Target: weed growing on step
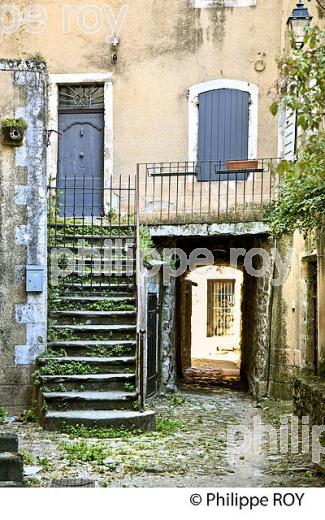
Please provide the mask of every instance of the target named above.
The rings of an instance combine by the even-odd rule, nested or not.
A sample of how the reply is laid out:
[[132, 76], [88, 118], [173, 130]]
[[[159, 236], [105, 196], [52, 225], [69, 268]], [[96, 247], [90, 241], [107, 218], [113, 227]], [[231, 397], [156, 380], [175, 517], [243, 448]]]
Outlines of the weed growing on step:
[[117, 429], [113, 428], [101, 428], [94, 426], [88, 427], [81, 425], [73, 426], [65, 425], [61, 431], [66, 434], [72, 439], [79, 438], [84, 438], [89, 439], [93, 438], [106, 439], [126, 439], [139, 436], [143, 434], [142, 430], [134, 427], [130, 429], [122, 428]]
[[63, 238], [71, 236], [73, 237], [78, 236], [87, 236], [89, 237], [98, 236], [106, 238], [111, 237], [130, 237], [134, 236], [134, 227], [124, 228], [119, 227], [115, 228], [110, 227], [110, 225], [88, 225], [83, 222], [76, 226], [75, 227], [74, 223], [70, 224], [64, 222], [62, 226], [56, 228], [54, 227], [50, 229], [55, 232], [58, 239], [62, 236]]
[[108, 299], [106, 300], [99, 300], [95, 302], [88, 303], [68, 301], [68, 300], [61, 299], [61, 300], [56, 301], [54, 310], [62, 311], [63, 310], [72, 310], [95, 311], [135, 311], [135, 305], [121, 301], [121, 302], [112, 301]]
[[39, 369], [39, 376], [54, 375], [78, 375], [95, 374], [99, 373], [100, 368], [90, 366], [88, 363], [76, 361], [72, 361], [63, 363], [59, 363], [59, 362], [51, 359], [44, 366]]
[[93, 349], [86, 354], [90, 357], [120, 357], [129, 355], [132, 351], [132, 347], [130, 346], [118, 345], [107, 345], [109, 346], [102, 345], [98, 345]]
[[3, 424], [5, 419], [9, 414], [9, 413], [5, 407], [1, 406], [0, 407], [0, 424]]
[[62, 454], [62, 458], [66, 458], [71, 463], [80, 462], [94, 462], [98, 464], [103, 464], [104, 460], [110, 455], [111, 455], [111, 451], [104, 447], [99, 443], [89, 444], [84, 441], [73, 443], [65, 442], [60, 444], [59, 448]]
[[60, 329], [58, 330], [53, 328], [54, 326], [53, 321], [49, 323], [48, 334], [48, 341], [53, 341], [51, 342], [60, 341], [71, 341], [76, 340], [79, 338], [78, 337], [73, 330], [67, 329]]
[[140, 229], [140, 247], [143, 261], [148, 262], [154, 258], [154, 253], [153, 255], [154, 248], [154, 244], [147, 226], [141, 226]]
[[134, 385], [129, 383], [125, 383], [123, 388], [125, 392], [133, 392], [135, 391], [135, 387]]
[[42, 358], [49, 358], [66, 357], [67, 355], [67, 354], [66, 350], [62, 348], [62, 349], [55, 350], [49, 349], [42, 353], [39, 357]]
[[139, 409], [140, 411], [141, 405], [140, 401], [136, 400], [138, 401], [134, 401], [132, 406], [134, 410], [138, 411]]

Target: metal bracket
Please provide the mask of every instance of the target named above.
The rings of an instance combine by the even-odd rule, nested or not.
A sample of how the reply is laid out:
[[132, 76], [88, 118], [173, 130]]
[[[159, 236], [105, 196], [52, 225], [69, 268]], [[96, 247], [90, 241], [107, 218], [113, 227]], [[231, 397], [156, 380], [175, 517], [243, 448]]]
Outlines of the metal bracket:
[[46, 145], [47, 147], [51, 145], [50, 140], [52, 133], [55, 133], [61, 136], [63, 135], [61, 131], [60, 133], [59, 131], [52, 129], [48, 129], [50, 130], [46, 130], [47, 136], [47, 141]]

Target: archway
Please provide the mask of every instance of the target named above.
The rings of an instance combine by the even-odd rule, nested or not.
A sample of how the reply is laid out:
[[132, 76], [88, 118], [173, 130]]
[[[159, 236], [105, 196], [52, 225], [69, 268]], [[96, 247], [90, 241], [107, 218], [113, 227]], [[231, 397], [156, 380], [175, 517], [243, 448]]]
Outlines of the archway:
[[243, 271], [225, 265], [215, 265], [213, 266], [201, 266], [186, 274], [181, 282], [180, 294], [183, 308], [181, 323], [181, 354], [180, 358], [182, 374], [185, 382], [196, 382], [210, 384], [232, 384], [240, 382], [241, 357], [242, 303]]

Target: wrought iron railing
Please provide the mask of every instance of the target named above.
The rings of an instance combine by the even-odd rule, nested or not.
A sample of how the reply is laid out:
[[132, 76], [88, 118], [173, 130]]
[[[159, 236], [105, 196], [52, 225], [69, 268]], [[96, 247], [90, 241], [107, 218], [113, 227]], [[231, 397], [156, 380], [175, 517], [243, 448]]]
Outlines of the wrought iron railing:
[[125, 179], [120, 178], [114, 184], [112, 179], [107, 187], [95, 187], [86, 179], [60, 179], [57, 184], [48, 186], [48, 241], [51, 252], [52, 269], [50, 265], [50, 274], [53, 281], [53, 269], [58, 267], [60, 291], [67, 294], [78, 292], [84, 294], [97, 290], [103, 295], [113, 290], [132, 293], [134, 286], [135, 266], [134, 249], [136, 230], [135, 216], [136, 190], [134, 177], [129, 176]]
[[265, 206], [277, 197], [278, 183], [278, 177], [276, 173], [277, 158], [265, 158], [256, 160], [238, 161], [173, 162], [143, 163], [138, 165], [139, 191], [140, 197], [139, 206], [140, 221], [148, 223], [159, 224], [208, 223], [228, 221], [255, 221], [263, 218]]

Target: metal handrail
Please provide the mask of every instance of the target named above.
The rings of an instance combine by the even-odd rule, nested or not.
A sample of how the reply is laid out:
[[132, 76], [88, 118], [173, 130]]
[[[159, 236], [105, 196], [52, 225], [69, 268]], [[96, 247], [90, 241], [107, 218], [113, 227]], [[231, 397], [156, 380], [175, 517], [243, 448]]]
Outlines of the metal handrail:
[[143, 318], [142, 311], [143, 307], [142, 302], [142, 290], [141, 267], [141, 258], [140, 215], [140, 187], [139, 180], [140, 182], [139, 166], [137, 166], [136, 180], [135, 213], [136, 235], [136, 296], [136, 304], [137, 314], [136, 319], [137, 341], [137, 382], [139, 398], [139, 404], [140, 412], [144, 412], [144, 403], [145, 399], [144, 390], [144, 336], [145, 332], [143, 328]]

